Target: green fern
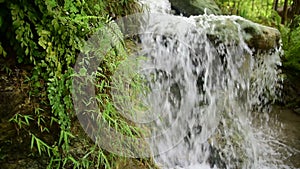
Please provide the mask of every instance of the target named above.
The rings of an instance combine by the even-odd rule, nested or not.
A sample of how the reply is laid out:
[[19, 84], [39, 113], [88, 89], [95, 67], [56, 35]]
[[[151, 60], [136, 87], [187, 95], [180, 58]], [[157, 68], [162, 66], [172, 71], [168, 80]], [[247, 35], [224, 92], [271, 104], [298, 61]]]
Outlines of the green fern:
[[[35, 107], [35, 111], [28, 115], [17, 114], [11, 119], [20, 129], [24, 129], [31, 137], [31, 146], [32, 150], [37, 150], [39, 154], [46, 154], [50, 156], [48, 168], [100, 168], [104, 166], [111, 168], [115, 156], [106, 152], [101, 149], [87, 151], [85, 156], [79, 157], [71, 153], [70, 143], [74, 140], [74, 134], [72, 129], [75, 117], [71, 96], [73, 69], [78, 53], [83, 49], [84, 41], [91, 37], [91, 35], [104, 28], [105, 25], [110, 25], [110, 30], [113, 35], [112, 39], [112, 47], [98, 71], [101, 76], [99, 95], [101, 95], [100, 106], [106, 113], [105, 118], [109, 118], [114, 125], [123, 132], [126, 132], [133, 137], [138, 133], [138, 129], [130, 125], [118, 115], [112, 104], [109, 92], [110, 77], [116, 69], [120, 61], [127, 57], [124, 46], [124, 43], [121, 31], [113, 24], [109, 24], [114, 17], [120, 17], [131, 13], [138, 9], [136, 1], [132, 0], [113, 1], [107, 0], [102, 1], [96, 0], [91, 0], [87, 1], [83, 0], [34, 0], [36, 1], [26, 0], [19, 1], [17, 0], [0, 0], [0, 26], [1, 36], [5, 34], [5, 39], [0, 38], [0, 55], [8, 57], [6, 46], [10, 46], [16, 54], [17, 60], [19, 64], [33, 66], [32, 75], [29, 82], [32, 88], [31, 97], [39, 98], [41, 100], [48, 100], [40, 103], [42, 105], [50, 108], [42, 110], [39, 106]], [[51, 134], [51, 137], [58, 138], [51, 142], [45, 140], [47, 133]], [[53, 131], [53, 126], [57, 127], [59, 131]], [[105, 43], [111, 41], [111, 39], [106, 39]], [[6, 38], [10, 42], [3, 42]], [[38, 126], [38, 130], [33, 127]], [[1, 44], [9, 44], [4, 46]]]

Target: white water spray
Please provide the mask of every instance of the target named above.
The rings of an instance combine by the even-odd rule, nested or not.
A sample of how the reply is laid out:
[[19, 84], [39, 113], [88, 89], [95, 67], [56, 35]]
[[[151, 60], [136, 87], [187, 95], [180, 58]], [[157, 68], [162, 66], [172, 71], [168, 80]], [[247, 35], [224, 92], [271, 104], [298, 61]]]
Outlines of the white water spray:
[[[263, 139], [254, 124], [261, 116], [268, 119], [269, 104], [276, 100], [276, 88], [279, 80], [277, 67], [280, 63], [280, 49], [275, 47], [270, 51], [266, 52], [254, 51], [247, 46], [243, 37], [243, 31], [238, 21], [245, 19], [235, 16], [220, 16], [206, 15], [187, 18], [178, 16], [157, 14], [149, 16], [147, 26], [143, 27], [141, 39], [142, 49], [140, 54], [148, 58], [142, 65], [151, 92], [146, 100], [154, 114], [158, 116], [152, 128], [152, 138], [149, 142], [158, 165], [164, 168], [182, 168], [186, 169], [211, 168], [242, 168], [246, 169], [253, 168], [287, 168], [278, 160], [271, 156], [274, 151]], [[229, 23], [233, 26], [232, 32], [220, 31], [221, 27]], [[266, 127], [268, 121], [264, 121], [259, 127]], [[254, 110], [258, 111], [260, 115], [255, 115]]]
[[[73, 80], [73, 90], [72, 95], [77, 116], [86, 133], [104, 150], [122, 156], [136, 158], [154, 157], [156, 164], [162, 168], [199, 169], [215, 168], [238, 169], [252, 169], [294, 168], [287, 165], [284, 157], [292, 155], [300, 151], [288, 146], [278, 139], [281, 124], [269, 117], [270, 106], [278, 96], [279, 81], [277, 68], [280, 63], [279, 31], [271, 28], [266, 28], [237, 16], [218, 16], [210, 15], [194, 16], [189, 18], [167, 14], [171, 11], [169, 2], [164, 0], [149, 7], [150, 13], [132, 15], [120, 18], [114, 22], [109, 23], [98, 32], [89, 38], [77, 60], [74, 69], [76, 73]], [[98, 84], [95, 79], [99, 65], [110, 52], [126, 56], [123, 46], [123, 36], [137, 40], [134, 50], [138, 51], [136, 55], [127, 59], [120, 63], [111, 78], [110, 91], [113, 103], [106, 106], [108, 111], [100, 112], [97, 95], [93, 84], [102, 89], [106, 83]], [[110, 121], [102, 117], [107, 113], [118, 113], [145, 131], [139, 139], [135, 137], [140, 132], [126, 127], [126, 132], [118, 130], [119, 121]], [[253, 50], [253, 41], [259, 40], [259, 45], [265, 50]], [[267, 40], [262, 34], [268, 37], [276, 37], [271, 40]], [[142, 2], [147, 6], [148, 0], [143, 0]]]

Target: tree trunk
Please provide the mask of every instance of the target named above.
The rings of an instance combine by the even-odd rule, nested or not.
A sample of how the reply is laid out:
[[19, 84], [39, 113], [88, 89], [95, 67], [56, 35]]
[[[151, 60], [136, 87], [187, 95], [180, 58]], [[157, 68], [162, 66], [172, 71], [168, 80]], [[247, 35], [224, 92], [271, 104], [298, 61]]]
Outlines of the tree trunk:
[[273, 10], [277, 11], [278, 7], [278, 1], [280, 0], [274, 0], [273, 5]]
[[284, 3], [283, 13], [282, 22], [280, 23], [285, 24], [287, 20], [288, 8], [288, 0], [285, 0]]
[[296, 15], [300, 15], [300, 0], [293, 0], [292, 9], [292, 17], [294, 17]]
[[293, 0], [293, 3], [291, 9], [291, 20], [292, 18], [291, 24], [291, 28], [297, 27], [298, 24], [295, 17], [297, 16], [295, 15], [300, 15], [300, 0]]

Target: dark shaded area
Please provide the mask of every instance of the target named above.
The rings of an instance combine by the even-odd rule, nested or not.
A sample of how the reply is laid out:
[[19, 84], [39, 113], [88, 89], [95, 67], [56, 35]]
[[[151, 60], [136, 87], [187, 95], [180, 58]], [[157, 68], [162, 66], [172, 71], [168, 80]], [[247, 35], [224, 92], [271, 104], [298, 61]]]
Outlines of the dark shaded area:
[[284, 78], [282, 96], [281, 105], [282, 105], [290, 109], [294, 112], [300, 115], [300, 72], [296, 71], [298, 70], [288, 69], [284, 69], [283, 71], [286, 76], [285, 80]]
[[209, 163], [212, 168], [215, 166], [216, 166], [221, 169], [226, 168], [226, 164], [225, 163], [221, 158], [220, 154], [220, 150], [217, 150], [215, 147], [211, 146], [210, 147], [211, 153], [208, 160]]
[[[15, 114], [28, 115], [34, 112], [34, 107], [37, 102], [33, 97], [30, 98], [28, 94], [30, 88], [28, 84], [24, 83], [26, 76], [29, 76], [28, 72], [15, 68], [9, 75], [4, 72], [0, 72], [0, 138], [0, 163], [1, 169], [26, 169], [30, 168], [34, 169], [45, 168], [47, 164], [48, 157], [44, 156], [39, 156], [36, 149], [34, 147], [31, 151], [30, 146], [31, 136], [28, 131], [32, 127], [32, 132], [36, 132], [35, 134], [39, 133], [38, 131], [38, 127], [33, 124], [29, 126], [24, 125], [26, 130], [20, 129], [18, 125], [9, 120], [14, 117]], [[48, 132], [47, 134], [42, 137], [48, 140], [47, 141], [51, 142], [56, 137]], [[37, 152], [34, 155], [33, 152]]]

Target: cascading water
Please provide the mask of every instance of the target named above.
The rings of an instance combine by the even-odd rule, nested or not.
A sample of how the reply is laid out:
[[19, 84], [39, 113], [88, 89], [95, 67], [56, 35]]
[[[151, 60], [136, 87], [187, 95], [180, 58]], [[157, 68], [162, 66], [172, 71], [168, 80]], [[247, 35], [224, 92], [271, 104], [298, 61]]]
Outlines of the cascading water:
[[[160, 168], [171, 169], [205, 169], [209, 168], [244, 169], [273, 169], [277, 168], [292, 169], [294, 164], [289, 164], [289, 156], [299, 157], [300, 152], [295, 145], [297, 141], [290, 145], [276, 137], [282, 137], [281, 128], [282, 124], [269, 115], [270, 105], [280, 96], [277, 92], [280, 87], [279, 69], [281, 51], [279, 41], [279, 32], [274, 29], [262, 26], [236, 16], [222, 16], [206, 15], [187, 17], [171, 15], [171, 5], [167, 0], [154, 2], [149, 6], [150, 0], [141, 0], [151, 12], [123, 17], [109, 23], [88, 39], [77, 59], [74, 69], [73, 87], [72, 96], [75, 110], [79, 121], [85, 131], [102, 149], [121, 156], [137, 158], [153, 157]], [[135, 55], [123, 60], [117, 65], [109, 64], [108, 72], [113, 71], [108, 87], [100, 72], [106, 71], [100, 65], [108, 58], [116, 55], [127, 56], [124, 48], [123, 37], [130, 37], [130, 43], [137, 39], [134, 49], [130, 53]], [[105, 90], [109, 95], [98, 94], [96, 90]], [[139, 128], [128, 125], [133, 124]], [[292, 132], [298, 129], [294, 128]]]
[[[280, 63], [280, 49], [276, 47], [268, 52], [254, 51], [245, 43], [243, 31], [239, 22], [245, 19], [235, 16], [218, 16], [210, 15], [196, 16], [188, 18], [160, 13], [147, 16], [147, 24], [142, 24], [140, 40], [142, 49], [139, 54], [148, 58], [140, 63], [142, 68], [140, 71], [146, 79], [150, 91], [144, 101], [147, 103], [156, 118], [151, 126], [152, 134], [148, 142], [155, 157], [157, 164], [163, 168], [182, 168], [186, 169], [211, 168], [255, 168], [289, 168], [280, 161], [280, 155], [276, 157], [276, 149], [265, 140], [265, 134], [261, 129], [267, 127], [268, 119], [269, 104], [275, 100], [277, 95], [276, 91], [279, 79], [277, 67]], [[159, 8], [159, 12], [167, 12], [171, 10], [168, 1], [163, 1], [166, 8]], [[222, 31], [222, 25], [232, 24], [232, 32]], [[152, 5], [149, 10], [156, 10], [158, 5]]]

